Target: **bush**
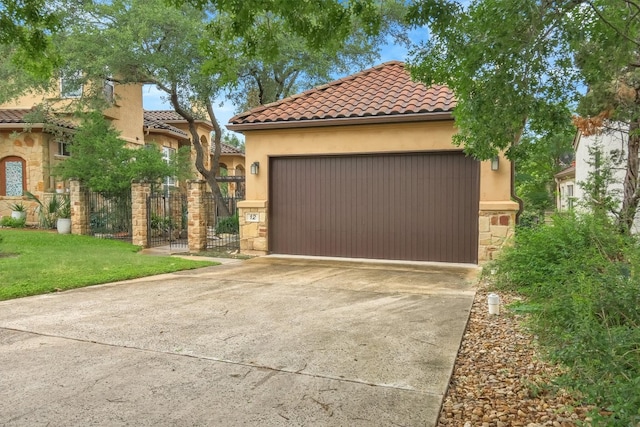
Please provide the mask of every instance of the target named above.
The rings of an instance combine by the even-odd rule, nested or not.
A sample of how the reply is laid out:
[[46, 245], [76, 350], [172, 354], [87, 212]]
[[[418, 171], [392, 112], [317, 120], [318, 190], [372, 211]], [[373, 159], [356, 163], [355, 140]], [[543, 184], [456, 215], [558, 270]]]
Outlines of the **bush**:
[[4, 227], [17, 228], [24, 228], [26, 224], [26, 218], [16, 219], [15, 219], [11, 217], [2, 217], [0, 220], [0, 226]]
[[234, 234], [239, 232], [239, 219], [238, 214], [232, 216], [219, 218], [216, 227], [216, 234], [229, 233]]
[[518, 230], [514, 246], [505, 250], [495, 266], [497, 286], [520, 292], [528, 296], [533, 308], [531, 326], [552, 359], [566, 366], [568, 372], [558, 381], [578, 392], [603, 411], [593, 414], [594, 421], [608, 425], [629, 426], [640, 422], [640, 317], [640, 249], [637, 238], [621, 235], [611, 221], [601, 217], [567, 215], [554, 217], [553, 224]]

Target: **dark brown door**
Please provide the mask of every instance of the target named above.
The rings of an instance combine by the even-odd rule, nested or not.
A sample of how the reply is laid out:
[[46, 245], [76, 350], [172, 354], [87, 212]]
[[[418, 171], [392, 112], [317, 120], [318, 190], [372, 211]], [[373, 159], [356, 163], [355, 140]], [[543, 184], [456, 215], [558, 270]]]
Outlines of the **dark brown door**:
[[271, 253], [360, 258], [477, 263], [478, 245], [479, 163], [458, 152], [341, 156], [271, 158], [270, 163], [270, 191], [269, 244]]

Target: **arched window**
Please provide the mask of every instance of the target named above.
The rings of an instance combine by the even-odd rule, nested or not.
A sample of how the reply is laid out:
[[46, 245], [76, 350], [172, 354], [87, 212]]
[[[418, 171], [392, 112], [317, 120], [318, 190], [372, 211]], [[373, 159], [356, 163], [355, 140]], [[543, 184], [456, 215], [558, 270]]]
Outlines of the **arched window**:
[[0, 160], [0, 196], [22, 196], [26, 188], [26, 163], [24, 159], [16, 156], [9, 156]]

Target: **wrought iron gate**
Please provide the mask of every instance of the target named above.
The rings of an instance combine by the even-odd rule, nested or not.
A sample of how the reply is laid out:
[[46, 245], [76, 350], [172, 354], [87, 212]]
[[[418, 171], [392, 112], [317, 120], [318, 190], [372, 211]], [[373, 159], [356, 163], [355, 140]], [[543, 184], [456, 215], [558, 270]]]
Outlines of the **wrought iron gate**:
[[229, 197], [223, 198], [225, 204], [229, 212], [229, 215], [223, 214], [223, 209], [215, 204], [215, 200], [212, 194], [208, 194], [206, 199], [207, 225], [207, 249], [227, 253], [233, 253], [239, 251], [240, 247], [239, 228], [239, 221], [237, 207], [237, 202], [244, 199], [235, 197]]
[[188, 232], [187, 228], [188, 224], [187, 218], [188, 212], [186, 195], [182, 194], [177, 190], [172, 191], [158, 192], [152, 193], [148, 198], [147, 202], [148, 222], [148, 247], [155, 247], [169, 245], [171, 251], [183, 249], [188, 249]]

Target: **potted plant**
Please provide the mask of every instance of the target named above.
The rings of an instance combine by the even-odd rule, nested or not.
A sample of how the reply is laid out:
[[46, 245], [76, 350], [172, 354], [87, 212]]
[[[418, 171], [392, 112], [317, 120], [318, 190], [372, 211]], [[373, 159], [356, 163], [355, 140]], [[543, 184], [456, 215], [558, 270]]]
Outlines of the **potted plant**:
[[69, 195], [64, 195], [60, 197], [60, 203], [59, 207], [57, 211], [57, 218], [56, 227], [59, 234], [70, 234], [71, 230], [71, 207]]
[[14, 204], [10, 207], [12, 211], [11, 216], [14, 219], [25, 219], [27, 213], [26, 208], [23, 204], [22, 202], [19, 202]]

